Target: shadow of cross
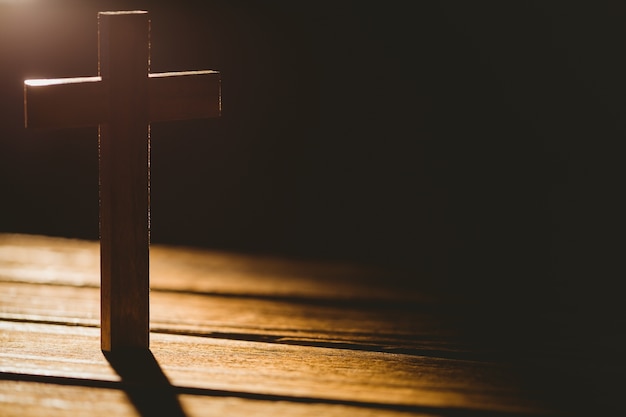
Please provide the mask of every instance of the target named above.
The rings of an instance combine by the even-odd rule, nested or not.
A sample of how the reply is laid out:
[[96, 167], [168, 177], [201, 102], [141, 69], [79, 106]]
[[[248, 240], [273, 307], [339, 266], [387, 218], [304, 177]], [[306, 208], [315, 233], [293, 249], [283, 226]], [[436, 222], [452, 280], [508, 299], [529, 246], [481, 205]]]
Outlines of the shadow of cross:
[[186, 415], [180, 403], [178, 396], [178, 389], [172, 385], [150, 350], [124, 350], [116, 352], [104, 352], [104, 356], [121, 379], [121, 386], [131, 402], [135, 407], [140, 416], [145, 417], [159, 416], [182, 417]]
[[149, 345], [149, 150], [150, 122], [199, 118], [219, 117], [221, 110], [220, 87], [220, 74], [216, 71], [193, 71], [149, 74], [150, 23], [147, 11], [121, 11], [98, 13], [98, 77], [25, 80], [25, 127], [55, 127], [98, 126], [99, 143], [100, 231], [101, 265], [101, 347], [103, 351], [131, 349], [147, 349]]

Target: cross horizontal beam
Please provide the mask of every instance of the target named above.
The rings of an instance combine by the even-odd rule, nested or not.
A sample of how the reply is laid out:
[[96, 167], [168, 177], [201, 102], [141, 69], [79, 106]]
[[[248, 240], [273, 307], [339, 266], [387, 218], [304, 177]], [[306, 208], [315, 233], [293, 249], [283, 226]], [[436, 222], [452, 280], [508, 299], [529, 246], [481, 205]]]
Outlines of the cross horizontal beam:
[[[46, 128], [57, 128], [95, 126], [109, 121], [106, 81], [99, 76], [85, 77], [27, 80], [24, 82], [25, 96], [25, 127]], [[221, 112], [220, 72], [211, 70], [202, 71], [185, 71], [148, 74], [148, 116], [150, 122], [219, 117]]]
[[24, 80], [24, 99], [25, 127], [48, 128], [57, 128], [91, 126], [98, 125], [103, 118], [108, 118], [107, 114], [108, 104], [104, 97], [104, 91], [101, 77], [82, 77], [72, 78]]

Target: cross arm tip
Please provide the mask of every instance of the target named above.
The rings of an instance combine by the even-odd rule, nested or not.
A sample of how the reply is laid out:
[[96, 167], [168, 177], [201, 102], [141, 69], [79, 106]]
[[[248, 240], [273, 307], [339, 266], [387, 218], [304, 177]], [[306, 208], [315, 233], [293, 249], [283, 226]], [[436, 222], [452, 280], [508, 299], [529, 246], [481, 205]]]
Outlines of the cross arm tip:
[[76, 84], [90, 82], [98, 82], [102, 80], [102, 78], [98, 76], [92, 77], [81, 77], [65, 78], [43, 79], [30, 79], [24, 80], [24, 85], [30, 87], [49, 86], [53, 85], [72, 84]]

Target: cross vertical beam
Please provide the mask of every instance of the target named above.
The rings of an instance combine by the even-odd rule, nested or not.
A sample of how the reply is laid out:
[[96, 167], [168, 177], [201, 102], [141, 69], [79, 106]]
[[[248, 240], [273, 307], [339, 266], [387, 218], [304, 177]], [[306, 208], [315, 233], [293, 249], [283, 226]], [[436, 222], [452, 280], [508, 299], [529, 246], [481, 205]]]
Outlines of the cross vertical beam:
[[99, 33], [99, 72], [104, 88], [104, 94], [108, 96], [108, 121], [99, 125], [101, 277], [101, 346], [103, 350], [134, 348], [149, 348], [149, 155], [148, 101], [149, 23], [147, 12], [105, 12], [98, 15]]

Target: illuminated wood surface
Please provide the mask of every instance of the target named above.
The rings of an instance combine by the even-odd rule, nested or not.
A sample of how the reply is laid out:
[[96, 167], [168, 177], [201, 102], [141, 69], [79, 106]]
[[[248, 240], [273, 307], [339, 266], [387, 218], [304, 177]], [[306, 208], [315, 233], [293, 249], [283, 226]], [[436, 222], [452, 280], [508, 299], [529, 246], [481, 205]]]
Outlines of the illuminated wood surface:
[[197, 118], [218, 117], [221, 109], [219, 72], [213, 71], [191, 71], [149, 74], [150, 52], [150, 23], [147, 11], [128, 11], [124, 12], [102, 12], [98, 14], [98, 76], [60, 79], [27, 80], [24, 84], [25, 123], [27, 127], [51, 128], [98, 125], [99, 153], [101, 272], [101, 348], [106, 351], [131, 348], [147, 349], [149, 343], [149, 122]]
[[383, 272], [345, 264], [294, 261], [190, 249], [156, 246], [152, 247], [152, 355], [121, 364], [103, 357], [99, 340], [98, 242], [20, 235], [0, 235], [0, 416], [154, 415], [236, 415], [425, 416], [558, 415], [520, 387], [509, 366], [455, 340], [453, 328], [436, 312], [440, 301], [409, 290], [384, 286]]

